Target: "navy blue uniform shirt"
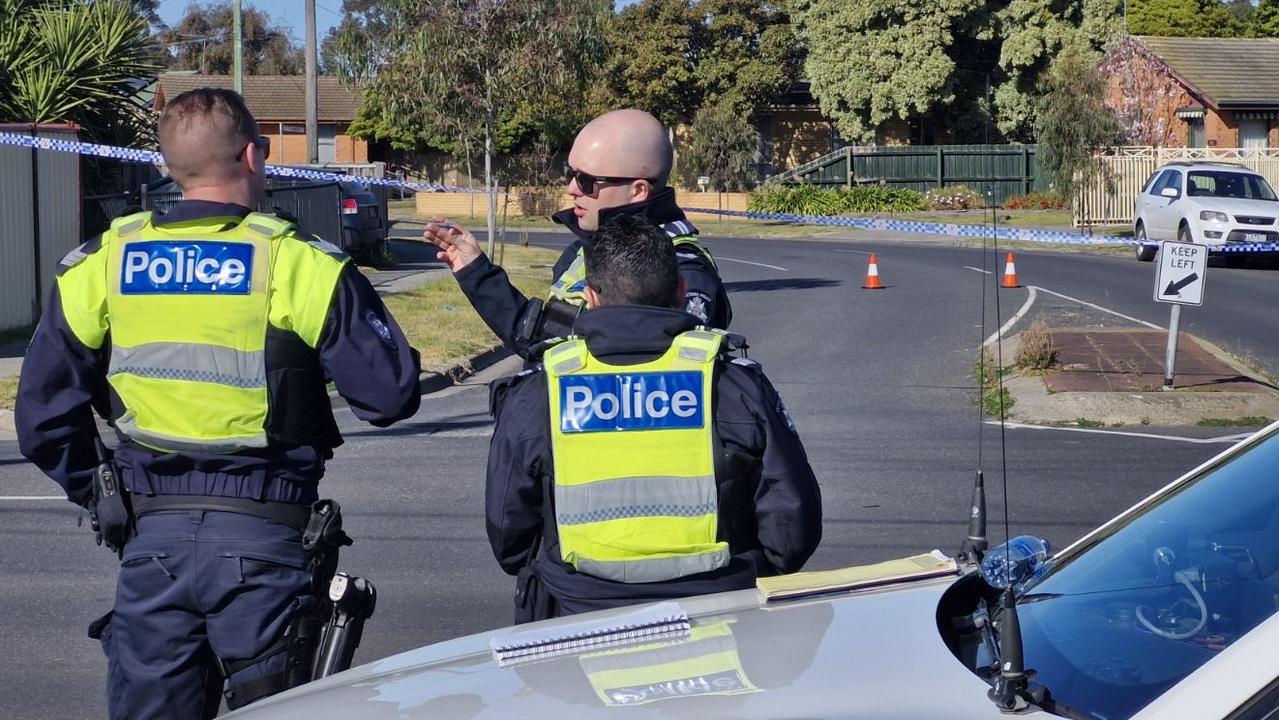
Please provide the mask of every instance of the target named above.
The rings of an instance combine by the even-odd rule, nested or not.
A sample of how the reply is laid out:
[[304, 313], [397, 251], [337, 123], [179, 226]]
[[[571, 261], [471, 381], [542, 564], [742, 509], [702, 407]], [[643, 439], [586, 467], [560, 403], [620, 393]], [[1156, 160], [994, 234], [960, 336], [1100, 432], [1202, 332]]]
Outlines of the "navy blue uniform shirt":
[[[90, 496], [91, 475], [96, 464], [93, 441], [98, 436], [92, 410], [111, 418], [123, 409], [106, 382], [110, 348], [109, 340], [97, 351], [84, 346], [69, 329], [55, 285], [24, 359], [15, 415], [20, 448], [23, 454], [63, 487], [71, 501], [83, 505]], [[349, 262], [340, 274], [317, 347], [319, 368], [334, 384], [357, 417], [380, 427], [415, 415], [419, 405], [420, 360], [366, 278]], [[293, 444], [273, 443], [266, 448], [229, 454], [165, 453], [151, 450], [121, 437], [115, 456], [126, 484], [133, 492], [240, 497], [305, 504], [318, 499], [317, 483], [324, 473], [324, 462], [341, 439], [330, 417], [317, 419], [315, 427], [332, 426], [332, 433], [318, 432], [313, 442]], [[240, 205], [185, 200], [152, 220], [156, 226], [215, 217], [245, 217], [251, 210]], [[288, 398], [287, 402], [308, 402], [311, 416], [330, 412], [328, 398]], [[268, 375], [273, 342], [282, 332], [272, 328], [268, 335]], [[80, 248], [88, 254], [102, 249], [96, 238]], [[282, 342], [295, 348], [301, 341], [290, 334]]]

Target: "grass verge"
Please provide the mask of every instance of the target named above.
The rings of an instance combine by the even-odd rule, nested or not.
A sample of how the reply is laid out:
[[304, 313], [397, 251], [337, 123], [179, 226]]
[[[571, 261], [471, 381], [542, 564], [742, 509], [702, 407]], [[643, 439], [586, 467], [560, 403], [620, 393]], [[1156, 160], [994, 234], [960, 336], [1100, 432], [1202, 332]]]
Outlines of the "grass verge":
[[1199, 421], [1197, 425], [1201, 427], [1212, 427], [1216, 428], [1233, 427], [1263, 427], [1273, 422], [1271, 418], [1260, 416], [1249, 416], [1240, 418], [1206, 418]]
[[0, 409], [9, 410], [13, 410], [16, 397], [19, 376], [12, 376], [10, 377], [0, 377]]
[[974, 364], [973, 377], [978, 380], [981, 387], [981, 407], [986, 414], [995, 417], [1006, 419], [1015, 401], [1009, 390], [1001, 385], [1000, 380], [1001, 376], [1006, 376], [1009, 372], [1009, 368], [998, 369], [987, 348], [979, 348], [978, 358]]
[[[423, 370], [443, 371], [500, 343], [479, 317], [451, 277], [444, 277], [412, 291], [385, 298], [386, 305], [403, 329], [411, 344], [421, 352]], [[555, 251], [541, 248], [527, 248], [509, 244], [504, 249], [504, 266], [513, 284], [529, 297], [545, 297], [552, 278], [550, 266], [559, 254]]]

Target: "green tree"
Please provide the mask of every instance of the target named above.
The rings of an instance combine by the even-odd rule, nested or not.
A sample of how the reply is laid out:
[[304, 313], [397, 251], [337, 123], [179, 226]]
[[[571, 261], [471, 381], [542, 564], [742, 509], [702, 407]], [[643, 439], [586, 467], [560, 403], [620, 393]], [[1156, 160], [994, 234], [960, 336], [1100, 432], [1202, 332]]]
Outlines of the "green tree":
[[503, 128], [518, 134], [520, 126], [556, 127], [555, 116], [567, 107], [584, 107], [568, 100], [581, 97], [604, 57], [604, 23], [611, 12], [609, 0], [386, 0], [383, 5], [387, 17], [386, 62], [379, 70], [366, 91], [358, 130], [405, 145], [434, 145], [456, 139], [463, 149], [478, 131], [483, 140], [486, 188], [489, 192], [488, 235], [491, 252], [495, 227], [495, 190], [491, 164]]
[[688, 146], [680, 155], [680, 174], [685, 186], [695, 187], [698, 176], [710, 176], [712, 186], [719, 192], [748, 190], [755, 185], [756, 174], [754, 163], [758, 149], [759, 135], [746, 118], [730, 104], [724, 103], [703, 108], [697, 112], [690, 129], [691, 141]]
[[647, 111], [669, 126], [690, 121], [702, 101], [697, 79], [697, 62], [704, 40], [702, 22], [691, 0], [642, 0], [621, 10], [608, 25], [608, 44], [610, 51], [601, 76], [603, 94], [595, 100], [596, 110], [632, 107]]
[[1036, 130], [1039, 138], [1041, 163], [1057, 191], [1065, 198], [1074, 198], [1082, 183], [1092, 182], [1104, 168], [1095, 155], [1097, 151], [1121, 142], [1123, 135], [1121, 124], [1105, 102], [1106, 89], [1105, 82], [1097, 68], [1100, 57], [1094, 53], [1072, 48], [1058, 57], [1045, 75], [1042, 88], [1044, 94], [1039, 102]]
[[1000, 33], [999, 68], [1003, 77], [994, 95], [999, 132], [1010, 141], [1034, 143], [1035, 108], [1039, 95], [1038, 83], [1053, 59], [1072, 48], [1082, 51], [1099, 51], [1122, 33], [1122, 0], [1010, 0], [998, 13]]
[[1128, 30], [1131, 34], [1170, 37], [1239, 37], [1244, 35], [1247, 29], [1245, 23], [1236, 16], [1227, 5], [1219, 0], [1130, 0], [1128, 7]]
[[957, 61], [983, 69], [989, 65], [981, 50], [991, 37], [991, 9], [987, 0], [940, 0], [923, 4], [910, 0], [795, 0], [794, 19], [808, 53], [804, 66], [823, 113], [834, 121], [843, 137], [860, 142], [874, 142], [878, 126], [892, 119], [908, 120], [916, 116], [940, 113], [956, 106], [969, 115], [974, 107], [972, 87], [983, 83], [983, 74], [957, 76]]
[[118, 0], [0, 0], [0, 122], [35, 123], [73, 122], [81, 126], [89, 137], [105, 143], [133, 145], [149, 136], [147, 105], [136, 97], [138, 90], [150, 83], [158, 69], [150, 60], [153, 47], [146, 18], [133, 10], [129, 3]]
[[1247, 18], [1247, 35], [1254, 38], [1279, 37], [1279, 0], [1259, 0], [1254, 11]]
[[[160, 33], [159, 41], [170, 48], [169, 67], [176, 70], [193, 70], [205, 74], [231, 74], [233, 67], [233, 21], [232, 8], [230, 2], [218, 2], [204, 5], [194, 4], [188, 7], [186, 15], [174, 26]], [[303, 51], [291, 41], [289, 29], [273, 22], [267, 14], [249, 5], [242, 7], [243, 71], [246, 75], [301, 74], [305, 66]]]
[[343, 19], [339, 25], [330, 29], [321, 42], [318, 55], [321, 73], [337, 76], [346, 83], [354, 85], [365, 83], [373, 77], [385, 59], [381, 40], [387, 32], [387, 23], [380, 0], [345, 0], [343, 4]]
[[802, 55], [787, 13], [775, 2], [760, 2], [756, 0], [701, 0], [695, 10], [705, 21], [705, 42], [696, 63], [696, 74], [704, 105], [726, 105], [741, 114], [750, 115], [773, 102], [799, 72]]

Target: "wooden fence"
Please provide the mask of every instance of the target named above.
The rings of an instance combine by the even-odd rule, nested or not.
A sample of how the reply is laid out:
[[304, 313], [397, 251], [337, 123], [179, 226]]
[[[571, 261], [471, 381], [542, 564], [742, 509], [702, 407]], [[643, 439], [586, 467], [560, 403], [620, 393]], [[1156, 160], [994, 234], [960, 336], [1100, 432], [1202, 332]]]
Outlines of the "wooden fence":
[[1279, 148], [1255, 149], [1121, 147], [1107, 151], [1100, 156], [1101, 166], [1099, 172], [1084, 181], [1074, 203], [1074, 222], [1076, 226], [1105, 225], [1130, 225], [1133, 221], [1133, 211], [1137, 197], [1146, 181], [1156, 169], [1170, 162], [1226, 162], [1240, 164], [1261, 174], [1274, 186], [1279, 187]]
[[799, 183], [851, 187], [856, 185], [875, 184], [924, 192], [937, 187], [965, 186], [984, 194], [989, 190], [998, 203], [1010, 196], [1048, 190], [1047, 182], [1039, 168], [1036, 145], [1009, 145], [866, 146], [842, 148], [830, 154], [775, 177], [772, 181], [787, 184]]

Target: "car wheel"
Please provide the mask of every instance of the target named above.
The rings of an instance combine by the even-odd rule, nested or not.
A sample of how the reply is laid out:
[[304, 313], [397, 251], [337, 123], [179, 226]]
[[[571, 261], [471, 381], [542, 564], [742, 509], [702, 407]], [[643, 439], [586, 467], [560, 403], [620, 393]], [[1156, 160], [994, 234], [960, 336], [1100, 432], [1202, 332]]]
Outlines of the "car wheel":
[[1136, 227], [1134, 235], [1138, 244], [1135, 247], [1135, 255], [1137, 260], [1143, 262], [1150, 262], [1155, 258], [1157, 251], [1157, 246], [1149, 244], [1144, 224], [1138, 223]]

